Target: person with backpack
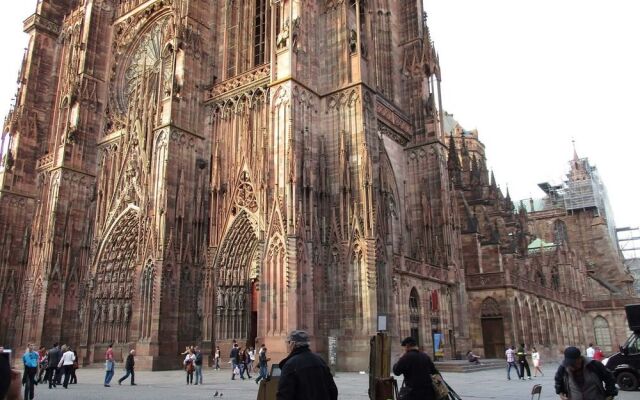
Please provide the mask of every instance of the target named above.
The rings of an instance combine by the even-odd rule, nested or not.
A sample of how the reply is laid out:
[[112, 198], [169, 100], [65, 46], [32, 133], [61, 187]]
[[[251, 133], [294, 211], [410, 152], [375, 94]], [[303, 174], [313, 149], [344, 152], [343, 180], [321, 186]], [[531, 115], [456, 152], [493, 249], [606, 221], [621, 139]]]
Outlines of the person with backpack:
[[400, 343], [406, 350], [393, 367], [393, 373], [396, 375], [404, 375], [404, 380], [399, 393], [403, 400], [435, 400], [437, 399], [432, 380], [432, 375], [440, 374], [439, 373], [430, 357], [425, 353], [419, 350], [416, 339], [412, 337], [407, 337]]
[[612, 400], [618, 393], [615, 383], [615, 379], [610, 371], [600, 362], [582, 356], [580, 351], [577, 347], [570, 346], [565, 349], [564, 354], [564, 359], [557, 371], [555, 375], [555, 390], [562, 400]]

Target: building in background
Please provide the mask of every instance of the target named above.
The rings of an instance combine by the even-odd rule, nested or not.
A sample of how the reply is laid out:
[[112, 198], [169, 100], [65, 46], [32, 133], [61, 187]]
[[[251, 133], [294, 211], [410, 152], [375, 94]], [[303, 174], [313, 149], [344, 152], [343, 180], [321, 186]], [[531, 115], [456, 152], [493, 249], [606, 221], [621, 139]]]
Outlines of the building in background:
[[[4, 123], [0, 183], [0, 318], [0, 342], [13, 346], [58, 341], [75, 344], [83, 363], [100, 362], [107, 344], [114, 341], [117, 357], [134, 345], [141, 368], [174, 368], [176, 355], [185, 345], [198, 344], [206, 351], [228, 348], [234, 339], [247, 344], [266, 343], [273, 359], [286, 355], [285, 336], [292, 328], [309, 330], [315, 351], [327, 355], [329, 338], [337, 343], [337, 369], [364, 370], [369, 362], [369, 337], [376, 332], [378, 316], [387, 316], [388, 329], [395, 340], [412, 334], [427, 351], [443, 358], [458, 357], [471, 348], [488, 356], [501, 356], [505, 345], [524, 341], [554, 351], [557, 346], [583, 343], [597, 333], [614, 343], [621, 336], [618, 309], [628, 294], [628, 277], [619, 271], [620, 258], [611, 246], [606, 204], [527, 211], [504, 196], [487, 170], [483, 147], [476, 132], [465, 132], [441, 106], [440, 67], [420, 1], [243, 0], [220, 2], [188, 0], [42, 0], [24, 25], [30, 41], [21, 70], [16, 104]], [[593, 172], [578, 162], [573, 183]], [[550, 227], [565, 225], [561, 241]]]

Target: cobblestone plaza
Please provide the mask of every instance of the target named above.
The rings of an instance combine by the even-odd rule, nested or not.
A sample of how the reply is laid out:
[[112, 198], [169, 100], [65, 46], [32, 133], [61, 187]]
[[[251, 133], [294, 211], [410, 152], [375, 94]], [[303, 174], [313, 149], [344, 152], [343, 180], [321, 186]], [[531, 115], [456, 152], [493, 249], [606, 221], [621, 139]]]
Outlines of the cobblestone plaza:
[[[119, 387], [116, 382], [123, 374], [123, 369], [117, 369], [110, 388], [103, 387], [102, 383], [104, 372], [97, 368], [85, 368], [78, 370], [78, 385], [70, 385], [68, 391], [60, 387], [50, 390], [44, 385], [37, 386], [35, 399], [62, 399], [66, 400], [81, 399], [134, 399], [138, 400], [157, 399], [214, 399], [215, 392], [222, 393], [222, 399], [241, 400], [256, 400], [258, 386], [251, 379], [230, 381], [230, 371], [226, 369], [216, 372], [209, 369], [204, 370], [204, 385], [186, 387], [183, 371], [160, 371], [154, 372], [142, 371], [136, 373], [137, 386], [132, 387], [127, 382]], [[541, 399], [557, 399], [553, 387], [553, 376], [558, 364], [549, 364], [544, 366], [545, 376], [524, 381], [513, 379], [507, 382], [504, 369], [497, 369], [472, 373], [443, 373], [444, 377], [463, 399], [491, 399], [500, 400], [529, 399], [531, 390], [534, 384], [543, 384]], [[368, 399], [368, 375], [353, 373], [337, 373], [335, 380], [339, 390], [339, 399], [349, 400]], [[638, 392], [622, 392], [617, 399], [624, 400], [638, 399]]]

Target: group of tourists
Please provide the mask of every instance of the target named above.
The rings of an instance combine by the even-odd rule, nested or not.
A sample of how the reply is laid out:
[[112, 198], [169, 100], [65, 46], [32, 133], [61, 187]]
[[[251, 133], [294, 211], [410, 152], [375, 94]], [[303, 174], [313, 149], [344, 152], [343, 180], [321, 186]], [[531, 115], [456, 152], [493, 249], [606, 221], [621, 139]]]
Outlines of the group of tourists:
[[519, 380], [525, 380], [525, 371], [528, 379], [532, 380], [530, 366], [526, 357], [530, 356], [533, 362], [534, 370], [534, 377], [537, 377], [538, 372], [541, 376], [545, 376], [541, 368], [541, 357], [539, 352], [534, 346], [529, 354], [524, 344], [520, 344], [517, 350], [514, 346], [509, 347], [505, 352], [507, 364], [507, 379], [511, 381], [511, 368], [515, 369], [517, 375]]
[[231, 379], [235, 381], [235, 376], [238, 374], [243, 381], [245, 379], [244, 375], [246, 371], [247, 378], [252, 379], [250, 374], [255, 361], [255, 350], [251, 347], [242, 349], [234, 339], [230, 353], [230, 362], [232, 366], [232, 372]]

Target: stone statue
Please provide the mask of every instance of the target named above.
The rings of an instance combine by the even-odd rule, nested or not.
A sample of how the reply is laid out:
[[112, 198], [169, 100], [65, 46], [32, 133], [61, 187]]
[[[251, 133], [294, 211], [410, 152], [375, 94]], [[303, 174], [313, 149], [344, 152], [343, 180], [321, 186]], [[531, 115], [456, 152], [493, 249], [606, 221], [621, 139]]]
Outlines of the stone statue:
[[233, 272], [231, 268], [227, 268], [226, 271], [226, 278], [225, 285], [230, 286], [232, 281], [232, 272]]
[[124, 306], [123, 313], [124, 318], [124, 322], [129, 322], [131, 314], [131, 307], [130, 302], [127, 301]]
[[223, 288], [219, 286], [217, 292], [217, 297], [216, 304], [218, 308], [219, 308], [223, 307], [224, 303]]
[[122, 314], [122, 309], [120, 304], [118, 304], [116, 305], [115, 322], [121, 322]]
[[220, 290], [224, 290], [224, 308], [229, 309], [229, 305], [230, 289], [228, 288], [226, 289], [222, 289]]
[[350, 53], [352, 54], [356, 52], [357, 48], [357, 32], [353, 29], [351, 29], [349, 33], [349, 45]]
[[94, 308], [93, 313], [94, 311], [93, 319], [94, 323], [96, 323], [100, 321], [101, 307], [98, 301], [94, 303]]
[[238, 290], [235, 286], [231, 291], [231, 302], [232, 309], [236, 309], [237, 304]]
[[101, 305], [101, 320], [102, 322], [106, 322], [107, 320], [107, 307], [106, 303]]
[[115, 315], [115, 308], [113, 303], [111, 302], [109, 303], [108, 316], [108, 321], [112, 323], [113, 321], [114, 323]]
[[246, 297], [245, 288], [241, 288], [239, 292], [238, 299], [238, 309], [243, 310], [244, 310], [245, 301]]

